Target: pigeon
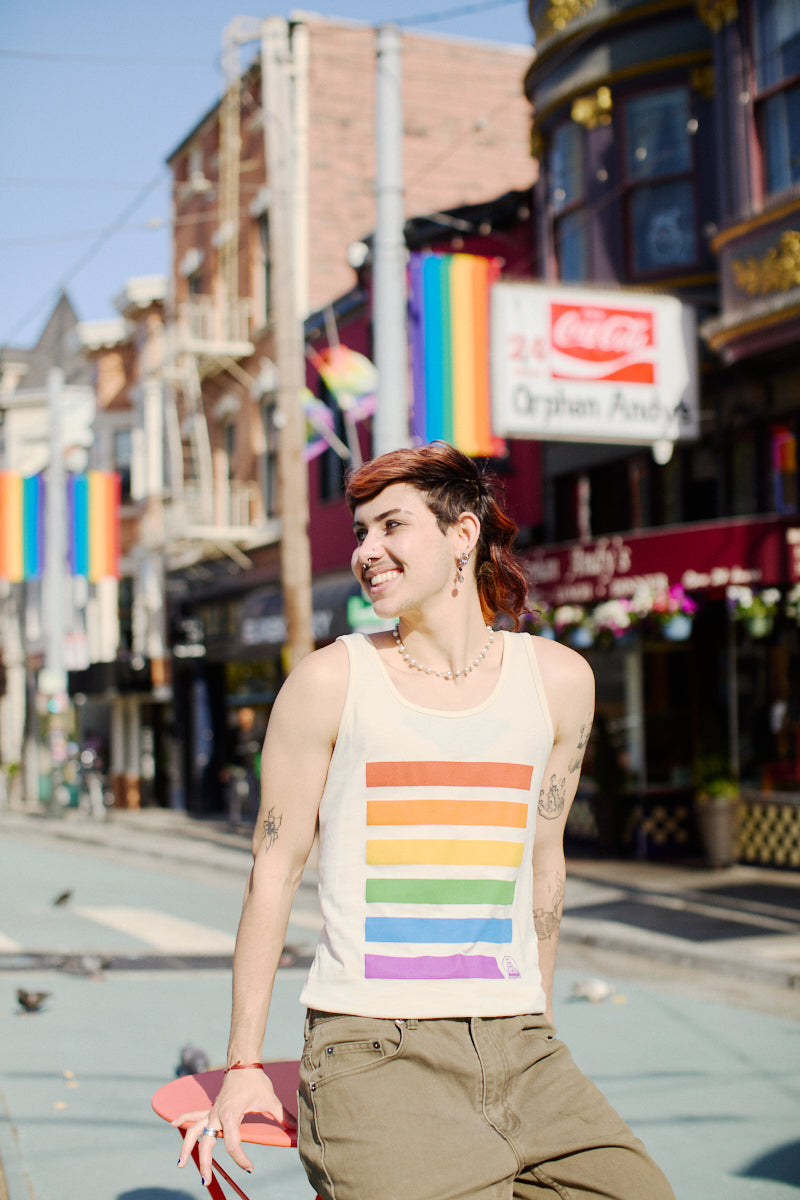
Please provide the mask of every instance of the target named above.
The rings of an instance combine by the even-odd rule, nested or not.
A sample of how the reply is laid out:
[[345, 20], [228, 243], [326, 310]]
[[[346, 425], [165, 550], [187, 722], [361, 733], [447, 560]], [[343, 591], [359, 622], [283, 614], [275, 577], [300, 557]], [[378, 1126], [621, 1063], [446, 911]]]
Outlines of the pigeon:
[[180, 1061], [176, 1071], [176, 1076], [179, 1077], [201, 1073], [209, 1069], [209, 1059], [203, 1050], [192, 1044], [187, 1044], [180, 1050]]
[[21, 988], [17, 990], [17, 999], [24, 1012], [29, 1013], [36, 1013], [40, 1011], [42, 1006], [51, 993], [47, 992], [34, 992]]
[[591, 979], [583, 981], [579, 981], [574, 984], [571, 993], [573, 999], [584, 999], [594, 1003], [599, 1003], [615, 993], [616, 989], [613, 985], [601, 979]]
[[61, 893], [53, 899], [53, 906], [63, 906], [67, 904], [73, 895], [73, 891], [69, 889]]

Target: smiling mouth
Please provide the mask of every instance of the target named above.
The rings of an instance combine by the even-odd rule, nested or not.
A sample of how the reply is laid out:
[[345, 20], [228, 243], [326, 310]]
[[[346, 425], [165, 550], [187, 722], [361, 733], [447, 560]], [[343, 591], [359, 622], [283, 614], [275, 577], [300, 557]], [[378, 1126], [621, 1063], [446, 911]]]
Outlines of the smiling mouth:
[[402, 573], [397, 569], [392, 569], [377, 574], [371, 577], [368, 581], [368, 586], [372, 589], [376, 588], [394, 578], [399, 576]]

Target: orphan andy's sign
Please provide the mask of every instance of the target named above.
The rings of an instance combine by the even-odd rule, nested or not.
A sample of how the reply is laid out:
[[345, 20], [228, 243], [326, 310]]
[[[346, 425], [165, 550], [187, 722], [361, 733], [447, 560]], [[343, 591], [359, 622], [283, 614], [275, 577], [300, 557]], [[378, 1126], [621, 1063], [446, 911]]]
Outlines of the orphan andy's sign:
[[673, 297], [528, 284], [497, 283], [491, 290], [492, 428], [497, 435], [573, 441], [649, 444], [659, 441], [691, 440], [699, 436], [696, 335], [694, 311]]

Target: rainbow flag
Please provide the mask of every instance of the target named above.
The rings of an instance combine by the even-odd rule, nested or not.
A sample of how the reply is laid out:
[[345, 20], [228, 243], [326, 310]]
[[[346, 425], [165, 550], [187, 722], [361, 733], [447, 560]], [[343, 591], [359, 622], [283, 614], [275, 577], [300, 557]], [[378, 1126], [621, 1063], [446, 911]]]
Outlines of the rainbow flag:
[[43, 564], [44, 497], [44, 481], [41, 475], [24, 477], [17, 471], [0, 471], [0, 578], [15, 582], [41, 577]]
[[[505, 979], [498, 958], [514, 943], [511, 911], [518, 872], [523, 861], [533, 767], [528, 763], [428, 761], [371, 761], [366, 763], [366, 787], [377, 790], [366, 806], [365, 978], [402, 980], [465, 979]], [[450, 799], [430, 794], [445, 785], [460, 789], [461, 795]], [[505, 798], [497, 798], [498, 789], [507, 789]]]
[[470, 456], [497, 456], [505, 453], [505, 442], [493, 436], [491, 426], [489, 346], [489, 309], [491, 284], [500, 276], [498, 261], [466, 254], [444, 255], [417, 252], [409, 257], [409, 327], [411, 347], [413, 392], [412, 437], [418, 445], [443, 438]]
[[115, 472], [92, 470], [85, 473], [69, 476], [67, 486], [69, 541], [69, 558], [71, 573], [77, 576], [86, 576], [91, 583], [109, 577], [119, 578], [120, 538], [120, 475]]

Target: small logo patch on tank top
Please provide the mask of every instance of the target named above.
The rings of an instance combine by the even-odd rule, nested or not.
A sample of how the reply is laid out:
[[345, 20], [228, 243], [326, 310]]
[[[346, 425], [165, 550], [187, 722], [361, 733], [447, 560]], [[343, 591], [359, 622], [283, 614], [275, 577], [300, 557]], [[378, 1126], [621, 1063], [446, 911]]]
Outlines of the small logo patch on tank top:
[[520, 972], [512, 957], [507, 955], [502, 959], [502, 969], [508, 978], [520, 978]]

